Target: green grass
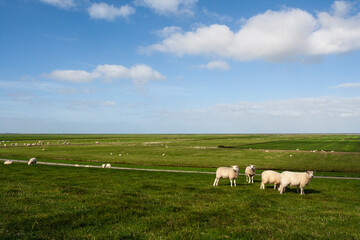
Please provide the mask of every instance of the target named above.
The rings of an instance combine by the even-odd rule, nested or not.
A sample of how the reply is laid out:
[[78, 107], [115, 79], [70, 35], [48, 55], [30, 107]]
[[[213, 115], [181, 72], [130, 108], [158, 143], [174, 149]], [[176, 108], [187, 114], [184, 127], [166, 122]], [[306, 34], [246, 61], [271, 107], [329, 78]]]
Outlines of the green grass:
[[[33, 166], [17, 163], [5, 165], [0, 162], [0, 239], [360, 239], [358, 224], [360, 219], [360, 209], [359, 180], [313, 179], [305, 189], [306, 196], [299, 196], [294, 188], [281, 195], [270, 186], [265, 190], [259, 190], [260, 176], [255, 177], [256, 184], [246, 185], [244, 176], [239, 176], [237, 187], [230, 188], [228, 180], [220, 180], [220, 187], [212, 187], [214, 175], [205, 174], [174, 173], [66, 167], [41, 165]], [[266, 169], [291, 170], [297, 171], [316, 170], [315, 176], [339, 176], [360, 177], [360, 135], [142, 135], [40, 135], [0, 134], [0, 158], [27, 160], [31, 157], [37, 157], [39, 161], [101, 165], [108, 162], [115, 166], [157, 169], [166, 169], [215, 172], [216, 167], [238, 164], [242, 170], [249, 164], [256, 164], [257, 174]], [[37, 143], [42, 140], [45, 145], [25, 147], [27, 143]], [[63, 145], [64, 141], [70, 141], [70, 145]], [[314, 153], [309, 151], [320, 150]]]
[[247, 185], [243, 176], [239, 177], [237, 187], [229, 187], [229, 180], [221, 180], [219, 187], [212, 187], [214, 175], [199, 174], [143, 172], [122, 170], [61, 167], [39, 165], [35, 167], [17, 163], [10, 165], [0, 164], [0, 199], [1, 203], [0, 214], [0, 239], [360, 239], [358, 224], [360, 220], [359, 190], [360, 180], [336, 180], [314, 179], [305, 189], [306, 196], [298, 195], [294, 188], [281, 195], [269, 186], [264, 190], [259, 189], [259, 176], [255, 180], [255, 184]]

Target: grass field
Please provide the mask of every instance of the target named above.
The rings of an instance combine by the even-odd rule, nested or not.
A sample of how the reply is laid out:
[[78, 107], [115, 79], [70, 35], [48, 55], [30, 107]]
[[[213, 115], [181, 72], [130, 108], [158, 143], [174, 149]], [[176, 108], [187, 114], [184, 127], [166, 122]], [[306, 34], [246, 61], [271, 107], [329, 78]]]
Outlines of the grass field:
[[[277, 239], [360, 239], [360, 207], [359, 180], [313, 179], [305, 189], [306, 196], [300, 196], [293, 188], [281, 195], [269, 185], [266, 190], [260, 190], [260, 176], [256, 176], [254, 184], [245, 184], [245, 176], [239, 176], [237, 187], [229, 187], [229, 180], [220, 180], [219, 187], [212, 187], [214, 175], [181, 173], [147, 172], [107, 169], [80, 168], [40, 165], [34, 166], [18, 163], [10, 165], [0, 164], [0, 239]], [[214, 171], [216, 167], [237, 164], [243, 169], [248, 164], [256, 164], [258, 169], [304, 170], [312, 169], [327, 175], [345, 175], [360, 176], [360, 136], [356, 135], [14, 135], [0, 135], [0, 158], [26, 159], [36, 156], [39, 160], [100, 165], [109, 162], [115, 165], [135, 167]], [[43, 141], [44, 145], [27, 147], [23, 144], [39, 142]], [[64, 140], [71, 142], [64, 145]]]

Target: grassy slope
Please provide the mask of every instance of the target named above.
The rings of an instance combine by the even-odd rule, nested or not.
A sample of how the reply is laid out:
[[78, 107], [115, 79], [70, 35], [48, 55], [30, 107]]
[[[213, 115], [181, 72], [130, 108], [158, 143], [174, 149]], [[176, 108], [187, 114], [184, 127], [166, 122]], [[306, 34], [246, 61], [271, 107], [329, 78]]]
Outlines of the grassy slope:
[[221, 180], [218, 188], [211, 187], [213, 175], [125, 171], [106, 169], [71, 168], [39, 165], [35, 167], [30, 167], [24, 164], [0, 165], [0, 200], [2, 204], [0, 211], [0, 239], [7, 239], [139, 239], [233, 239], [237, 238], [254, 239], [360, 239], [358, 224], [360, 220], [359, 190], [360, 180], [334, 180], [314, 179], [304, 191], [308, 194], [300, 197], [293, 188], [281, 195], [269, 187], [265, 190], [259, 190], [259, 177], [254, 185], [244, 185], [244, 178], [239, 178], [237, 187], [230, 188], [228, 180]]

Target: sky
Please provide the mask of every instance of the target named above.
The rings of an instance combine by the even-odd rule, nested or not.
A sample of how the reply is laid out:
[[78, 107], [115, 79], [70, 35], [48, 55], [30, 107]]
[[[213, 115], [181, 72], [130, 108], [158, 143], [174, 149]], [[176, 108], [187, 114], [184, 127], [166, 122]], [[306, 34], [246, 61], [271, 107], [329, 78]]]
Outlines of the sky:
[[239, 1], [234, 0], [16, 0], [0, 0], [0, 133], [157, 133], [225, 134], [256, 133], [360, 133], [360, 1], [264, 0]]

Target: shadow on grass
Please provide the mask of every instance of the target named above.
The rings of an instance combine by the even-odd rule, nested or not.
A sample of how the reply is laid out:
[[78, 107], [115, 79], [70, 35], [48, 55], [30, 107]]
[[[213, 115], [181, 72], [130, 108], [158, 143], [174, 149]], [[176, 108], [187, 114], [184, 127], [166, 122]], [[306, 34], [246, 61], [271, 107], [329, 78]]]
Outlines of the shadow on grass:
[[[304, 191], [305, 195], [316, 194], [322, 193], [323, 192], [313, 189], [304, 189]], [[300, 194], [300, 188], [298, 193], [296, 188], [287, 188], [285, 192], [283, 194], [289, 193], [293, 193], [301, 195]]]

